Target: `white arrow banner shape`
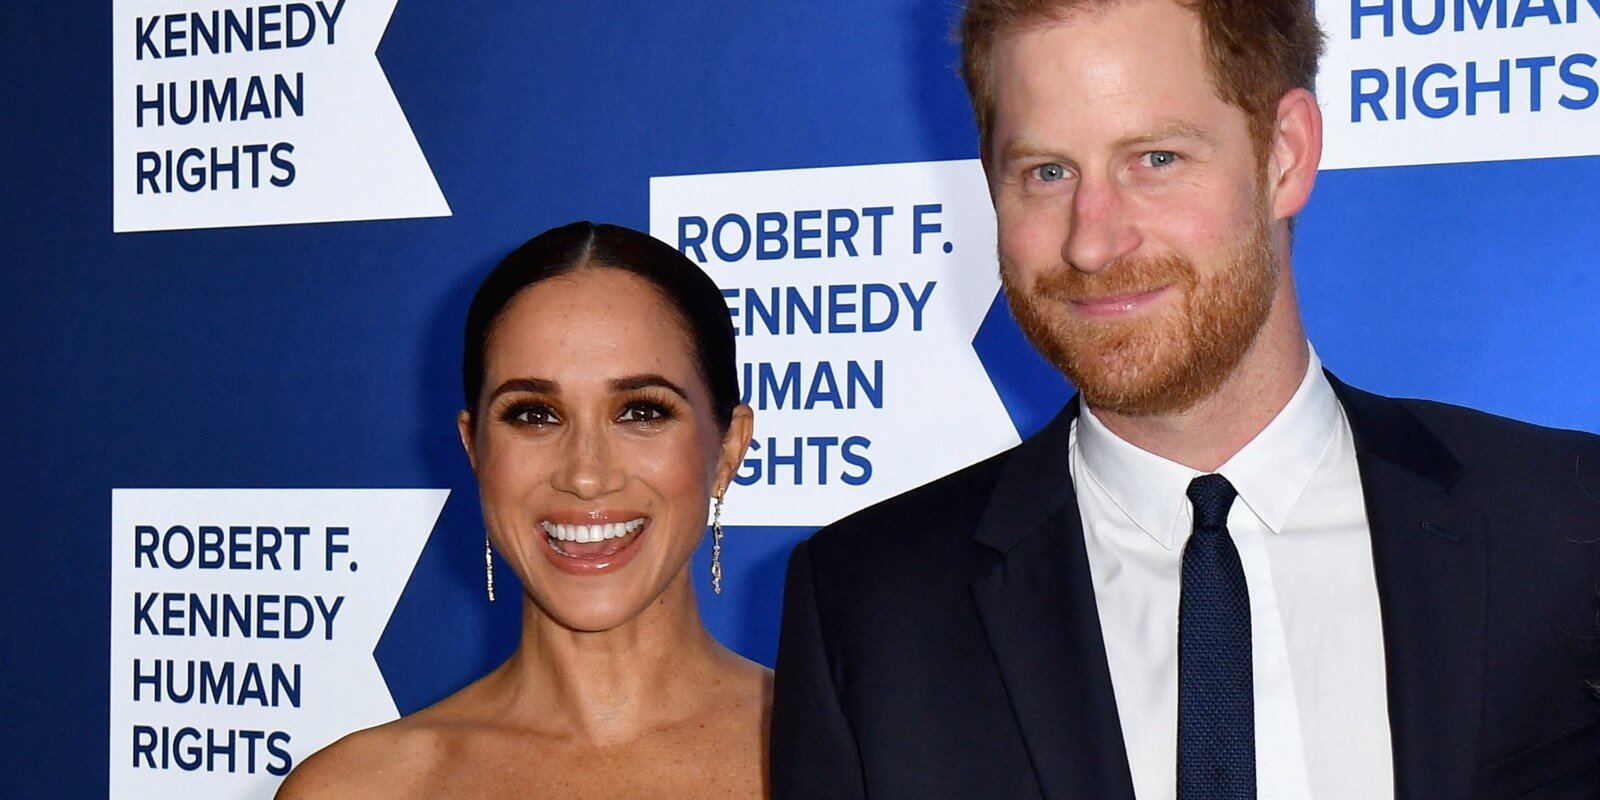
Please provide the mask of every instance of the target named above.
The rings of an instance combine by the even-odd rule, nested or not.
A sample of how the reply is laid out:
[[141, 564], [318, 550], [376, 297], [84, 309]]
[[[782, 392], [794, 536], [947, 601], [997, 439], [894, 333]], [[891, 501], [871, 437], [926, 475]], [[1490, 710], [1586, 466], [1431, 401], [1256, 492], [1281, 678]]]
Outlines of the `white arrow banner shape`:
[[821, 525], [1014, 445], [1018, 436], [971, 343], [998, 290], [994, 220], [979, 162], [952, 161], [653, 178], [651, 182], [651, 232], [699, 262], [722, 288], [739, 336], [740, 384], [755, 412], [755, 443], [728, 496], [723, 520], [734, 525]]
[[1324, 170], [1600, 155], [1600, 11], [1600, 3], [1509, 0], [1326, 0], [1315, 5], [1328, 44], [1318, 78], [1318, 98], [1323, 108], [1326, 147], [1321, 161]]
[[118, 0], [113, 4], [114, 230], [120, 232], [440, 216], [452, 213], [375, 56], [396, 0], [318, 0], [272, 4], [198, 2], [188, 5], [172, 0]]
[[372, 654], [448, 496], [448, 490], [119, 489], [113, 491], [109, 795], [114, 800], [167, 800], [186, 797], [268, 800], [290, 768], [343, 734], [394, 719], [398, 713]]

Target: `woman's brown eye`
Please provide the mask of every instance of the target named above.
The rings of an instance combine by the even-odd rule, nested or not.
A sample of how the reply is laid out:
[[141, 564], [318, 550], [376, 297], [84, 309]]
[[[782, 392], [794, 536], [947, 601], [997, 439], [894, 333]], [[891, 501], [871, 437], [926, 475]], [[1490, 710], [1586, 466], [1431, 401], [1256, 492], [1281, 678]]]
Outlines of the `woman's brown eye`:
[[635, 404], [627, 407], [624, 412], [622, 421], [637, 423], [643, 423], [652, 422], [663, 419], [667, 416], [662, 408], [648, 404]]
[[519, 406], [511, 408], [506, 415], [506, 419], [517, 424], [537, 426], [552, 424], [556, 422], [553, 411], [548, 406]]

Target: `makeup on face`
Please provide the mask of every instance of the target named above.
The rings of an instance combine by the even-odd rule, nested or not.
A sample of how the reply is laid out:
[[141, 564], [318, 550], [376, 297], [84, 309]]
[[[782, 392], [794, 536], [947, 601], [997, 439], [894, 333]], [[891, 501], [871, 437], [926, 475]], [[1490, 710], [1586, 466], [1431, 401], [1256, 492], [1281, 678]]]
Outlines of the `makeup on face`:
[[474, 435], [481, 497], [492, 540], [516, 571], [536, 605], [567, 626], [588, 631], [614, 627], [639, 614], [682, 572], [704, 532], [721, 437], [690, 341], [672, 307], [644, 280], [619, 269], [587, 268], [535, 284], [514, 299], [497, 320], [486, 351], [486, 400]]

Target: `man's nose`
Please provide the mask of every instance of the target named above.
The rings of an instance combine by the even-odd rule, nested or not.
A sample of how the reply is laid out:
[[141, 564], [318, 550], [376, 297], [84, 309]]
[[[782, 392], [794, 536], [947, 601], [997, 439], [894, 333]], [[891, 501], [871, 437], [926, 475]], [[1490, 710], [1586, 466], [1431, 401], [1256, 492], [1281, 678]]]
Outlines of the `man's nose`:
[[1096, 273], [1137, 248], [1141, 240], [1122, 187], [1108, 177], [1086, 176], [1081, 178], [1071, 203], [1067, 237], [1063, 244], [1062, 256], [1068, 265], [1083, 272]]

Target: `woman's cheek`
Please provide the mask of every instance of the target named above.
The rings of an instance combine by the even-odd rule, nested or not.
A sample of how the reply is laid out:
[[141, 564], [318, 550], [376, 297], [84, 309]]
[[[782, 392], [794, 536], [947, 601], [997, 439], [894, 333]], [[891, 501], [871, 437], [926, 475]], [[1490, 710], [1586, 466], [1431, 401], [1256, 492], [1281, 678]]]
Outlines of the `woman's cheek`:
[[640, 442], [634, 450], [635, 472], [642, 477], [648, 476], [659, 489], [695, 487], [703, 483], [708, 456], [702, 438], [692, 430], [679, 429]]

